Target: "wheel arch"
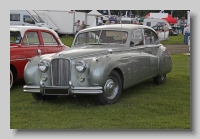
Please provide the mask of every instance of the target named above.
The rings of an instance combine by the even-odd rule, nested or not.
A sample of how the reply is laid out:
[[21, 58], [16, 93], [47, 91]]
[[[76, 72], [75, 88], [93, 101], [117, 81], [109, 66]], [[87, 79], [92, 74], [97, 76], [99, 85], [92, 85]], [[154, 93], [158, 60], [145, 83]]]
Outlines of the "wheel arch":
[[113, 69], [110, 73], [113, 71], [115, 71], [119, 74], [122, 84], [122, 91], [124, 87], [124, 77], [122, 71], [118, 68], [117, 67]]

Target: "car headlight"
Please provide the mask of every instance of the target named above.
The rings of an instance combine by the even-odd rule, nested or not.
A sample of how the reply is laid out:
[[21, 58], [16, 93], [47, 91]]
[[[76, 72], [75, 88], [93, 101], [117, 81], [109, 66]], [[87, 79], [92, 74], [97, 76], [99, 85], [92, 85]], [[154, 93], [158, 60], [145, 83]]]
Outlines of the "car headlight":
[[49, 66], [48, 62], [47, 62], [44, 60], [43, 60], [39, 62], [38, 67], [41, 72], [43, 72], [47, 71], [47, 70]]
[[82, 72], [85, 70], [86, 66], [85, 62], [81, 60], [80, 60], [76, 62], [76, 66], [75, 66], [77, 70], [77, 71]]

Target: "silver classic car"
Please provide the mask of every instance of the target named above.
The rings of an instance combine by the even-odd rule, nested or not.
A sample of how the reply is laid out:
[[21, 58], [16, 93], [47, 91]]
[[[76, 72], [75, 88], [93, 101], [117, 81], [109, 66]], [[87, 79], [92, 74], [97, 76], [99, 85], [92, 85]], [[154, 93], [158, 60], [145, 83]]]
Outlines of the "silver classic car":
[[23, 92], [31, 93], [36, 100], [55, 100], [60, 95], [69, 95], [88, 94], [93, 95], [97, 102], [104, 105], [117, 103], [123, 90], [141, 82], [152, 78], [155, 84], [163, 84], [166, 79], [166, 74], [172, 70], [172, 62], [171, 55], [163, 45], [159, 43], [158, 37], [155, 31], [151, 28], [143, 25], [123, 24], [115, 24], [113, 25], [106, 25], [84, 29], [77, 34], [70, 49], [64, 50], [55, 54], [49, 54], [41, 55], [40, 50], [37, 51], [38, 55], [30, 60], [27, 64], [24, 71], [24, 76], [26, 84], [23, 88]]

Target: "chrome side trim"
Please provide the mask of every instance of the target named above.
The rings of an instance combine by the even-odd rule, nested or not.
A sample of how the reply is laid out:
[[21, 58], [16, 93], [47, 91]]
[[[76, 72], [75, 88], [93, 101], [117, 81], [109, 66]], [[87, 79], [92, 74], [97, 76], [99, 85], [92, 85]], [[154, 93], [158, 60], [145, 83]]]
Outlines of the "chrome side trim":
[[24, 58], [22, 59], [18, 59], [10, 60], [10, 62], [17, 61], [23, 61], [28, 59]]

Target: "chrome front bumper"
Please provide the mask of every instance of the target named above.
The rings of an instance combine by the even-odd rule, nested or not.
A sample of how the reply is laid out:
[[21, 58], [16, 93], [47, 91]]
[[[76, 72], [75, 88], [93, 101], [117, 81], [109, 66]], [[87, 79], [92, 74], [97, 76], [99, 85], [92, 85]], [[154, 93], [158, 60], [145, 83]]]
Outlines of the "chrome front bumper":
[[26, 93], [38, 93], [44, 95], [65, 95], [82, 94], [99, 94], [103, 93], [102, 89], [103, 88], [99, 86], [95, 87], [81, 87], [65, 86], [41, 86], [43, 85], [39, 86], [34, 86], [27, 85], [23, 86], [23, 91]]

